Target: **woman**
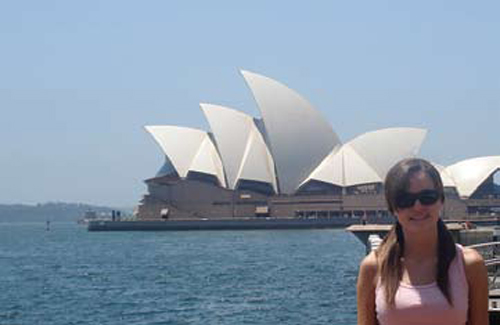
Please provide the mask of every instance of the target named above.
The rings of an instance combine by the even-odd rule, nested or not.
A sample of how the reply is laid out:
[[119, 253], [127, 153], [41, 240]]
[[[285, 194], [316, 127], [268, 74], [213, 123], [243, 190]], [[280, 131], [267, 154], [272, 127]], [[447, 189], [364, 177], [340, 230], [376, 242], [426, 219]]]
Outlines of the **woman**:
[[389, 211], [396, 216], [396, 222], [377, 250], [365, 257], [360, 266], [357, 289], [358, 325], [418, 325], [438, 324], [443, 325], [481, 325], [488, 324], [488, 293], [487, 272], [481, 255], [474, 250], [465, 248], [455, 244], [450, 233], [440, 218], [440, 214], [444, 200], [443, 185], [438, 171], [427, 161], [420, 159], [407, 159], [398, 163], [388, 172], [385, 182], [385, 194]]

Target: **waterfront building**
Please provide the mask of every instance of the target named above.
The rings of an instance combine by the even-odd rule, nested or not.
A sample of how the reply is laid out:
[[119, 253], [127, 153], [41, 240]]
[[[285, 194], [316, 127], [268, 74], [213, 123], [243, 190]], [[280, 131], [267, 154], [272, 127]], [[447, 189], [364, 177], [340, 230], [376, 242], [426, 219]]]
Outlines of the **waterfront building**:
[[[187, 219], [271, 218], [340, 218], [346, 223], [371, 222], [385, 222], [390, 220], [383, 195], [383, 181], [389, 168], [403, 158], [417, 156], [428, 131], [419, 128], [399, 127], [377, 130], [365, 133], [343, 144], [330, 124], [306, 99], [286, 86], [272, 79], [252, 72], [241, 71], [259, 107], [261, 117], [255, 118], [235, 109], [211, 104], [199, 104], [210, 126], [210, 131], [206, 131], [178, 126], [145, 126], [165, 154], [165, 162], [156, 175], [145, 181], [149, 189], [138, 206], [138, 218], [142, 220]], [[495, 183], [494, 174], [500, 170], [500, 155], [465, 160], [449, 166], [434, 165], [440, 170], [446, 193], [444, 218], [464, 220], [470, 218], [500, 218], [500, 185]]]

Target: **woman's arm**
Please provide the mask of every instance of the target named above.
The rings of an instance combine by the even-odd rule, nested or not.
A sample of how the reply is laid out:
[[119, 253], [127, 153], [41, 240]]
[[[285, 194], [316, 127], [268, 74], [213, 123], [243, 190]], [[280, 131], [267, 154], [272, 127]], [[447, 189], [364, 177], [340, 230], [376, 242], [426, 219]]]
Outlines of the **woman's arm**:
[[487, 270], [483, 258], [476, 250], [464, 248], [464, 257], [466, 274], [469, 288], [469, 313], [467, 325], [485, 325], [489, 324], [488, 313], [488, 297], [489, 293], [488, 286], [488, 279]]
[[377, 325], [375, 306], [375, 280], [377, 272], [377, 260], [375, 255], [372, 251], [369, 255], [365, 257], [360, 266], [357, 284], [357, 301], [358, 321], [358, 325]]

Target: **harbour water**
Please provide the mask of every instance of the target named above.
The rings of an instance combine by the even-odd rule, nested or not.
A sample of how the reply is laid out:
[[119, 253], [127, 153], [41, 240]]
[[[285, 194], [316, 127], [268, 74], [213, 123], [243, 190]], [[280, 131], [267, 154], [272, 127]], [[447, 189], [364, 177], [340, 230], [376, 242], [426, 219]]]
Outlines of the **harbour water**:
[[53, 222], [47, 232], [45, 223], [0, 223], [0, 324], [49, 324], [53, 325], [82, 324], [282, 324], [356, 324], [355, 285], [359, 261], [364, 255], [364, 246], [351, 234], [342, 229], [312, 230], [211, 231], [177, 232], [87, 232], [85, 228], [75, 224]]

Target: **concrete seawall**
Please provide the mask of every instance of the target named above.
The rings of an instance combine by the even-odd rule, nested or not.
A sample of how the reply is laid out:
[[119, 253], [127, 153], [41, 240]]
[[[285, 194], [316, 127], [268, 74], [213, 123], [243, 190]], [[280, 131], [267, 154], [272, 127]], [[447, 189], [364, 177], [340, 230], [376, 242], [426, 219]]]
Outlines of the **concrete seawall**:
[[178, 220], [156, 221], [92, 221], [88, 223], [88, 231], [169, 231], [192, 230], [241, 230], [264, 229], [310, 229], [333, 228], [340, 228], [348, 226], [354, 223], [350, 220], [342, 220], [330, 218], [307, 219], [289, 218], [248, 218], [250, 219], [208, 220]]

